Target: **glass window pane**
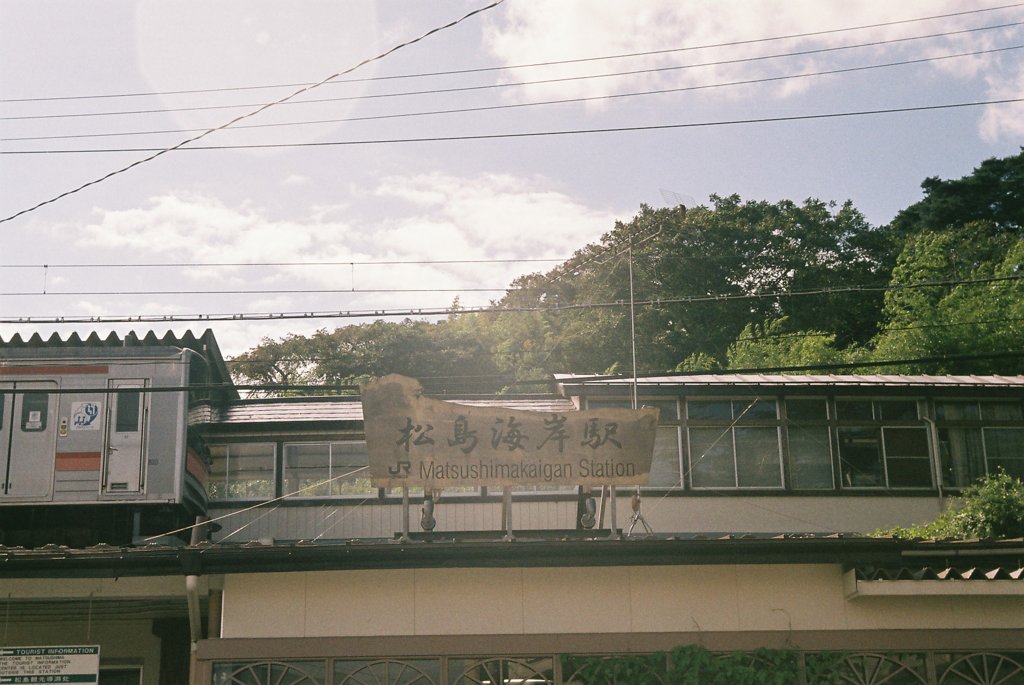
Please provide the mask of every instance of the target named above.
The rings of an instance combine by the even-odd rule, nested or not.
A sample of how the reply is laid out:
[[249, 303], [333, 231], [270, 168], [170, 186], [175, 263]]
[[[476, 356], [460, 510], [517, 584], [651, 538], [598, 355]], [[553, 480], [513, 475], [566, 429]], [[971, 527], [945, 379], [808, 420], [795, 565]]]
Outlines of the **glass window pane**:
[[674, 400], [663, 400], [645, 399], [641, 398], [639, 401], [640, 407], [649, 406], [658, 408], [659, 412], [659, 421], [674, 421], [678, 420], [678, 415], [677, 402]]
[[241, 444], [219, 445], [210, 447], [211, 465], [207, 491], [212, 499], [268, 498], [274, 496], [274, 467], [275, 447], [274, 443], [243, 443]]
[[116, 402], [116, 421], [115, 431], [119, 433], [134, 432], [138, 432], [139, 428], [139, 420], [142, 396], [141, 392], [135, 391], [133, 392], [121, 392], [117, 393]]
[[777, 419], [777, 406], [775, 400], [753, 399], [755, 400], [733, 400], [733, 415], [737, 421], [770, 420]]
[[740, 487], [782, 487], [781, 476], [779, 440], [777, 428], [735, 428], [737, 480]]
[[988, 467], [989, 473], [995, 473], [1000, 467], [1013, 476], [1024, 479], [1024, 429], [1018, 428], [984, 428], [984, 436]]
[[731, 421], [732, 417], [732, 408], [730, 400], [689, 400], [687, 403], [687, 415], [690, 420], [712, 420]]
[[928, 459], [916, 458], [888, 458], [886, 462], [890, 487], [931, 487], [932, 481], [930, 463]]
[[980, 411], [977, 402], [941, 402], [936, 404], [936, 418], [940, 421], [976, 421], [980, 420]]
[[843, 484], [848, 487], [870, 487], [883, 485], [883, 469], [878, 428], [857, 427], [855, 428], [840, 428], [838, 432], [839, 442], [839, 451]]
[[440, 683], [440, 659], [407, 659], [343, 660], [339, 659], [334, 661], [334, 685], [365, 685], [369, 684], [406, 685], [432, 685]]
[[790, 482], [793, 489], [831, 489], [833, 485], [833, 477], [828, 427], [822, 426], [814, 426], [806, 427], [790, 425], [788, 429], [790, 457]]
[[732, 431], [727, 428], [690, 428], [689, 432], [689, 453], [691, 478], [694, 487], [735, 487], [735, 471], [733, 457]]
[[49, 393], [32, 393], [23, 395], [21, 423], [21, 430], [24, 432], [41, 432], [46, 430], [47, 425], [49, 397]]
[[657, 428], [649, 485], [655, 487], [681, 487], [679, 443], [678, 435], [679, 429], [673, 426], [662, 426]]
[[284, 494], [297, 493], [301, 496], [321, 496], [330, 495], [330, 445], [326, 443], [286, 445], [284, 449]]
[[890, 401], [880, 401], [877, 403], [882, 419], [888, 421], [914, 421], [918, 420], [917, 402], [913, 400], [906, 400]]
[[883, 434], [886, 458], [901, 457], [920, 457], [927, 458], [929, 454], [926, 428], [883, 427]]
[[1019, 421], [1024, 420], [1022, 416], [1021, 407], [1020, 403], [982, 403], [981, 406], [982, 419], [989, 421]]
[[603, 398], [599, 399], [593, 398], [587, 398], [586, 405], [588, 409], [623, 408], [631, 408], [632, 404], [631, 399], [617, 398]]
[[868, 400], [836, 400], [837, 414], [840, 421], [860, 420], [873, 421], [872, 403]]
[[789, 399], [785, 401], [788, 420], [801, 422], [826, 421], [827, 419], [826, 401], [822, 399]]
[[980, 428], [942, 428], [938, 429], [939, 450], [942, 467], [942, 482], [945, 487], [966, 487], [985, 474], [984, 455], [982, 444], [982, 432]]
[[[659, 409], [659, 421], [674, 421], [678, 420], [677, 400], [666, 400], [646, 398], [638, 398], [638, 407], [655, 407]], [[632, 408], [632, 399], [596, 399], [588, 398], [586, 403], [587, 409], [622, 408]]]
[[368, 473], [368, 454], [365, 442], [347, 442], [343, 443], [331, 443], [331, 495], [367, 495], [374, 494], [377, 490], [371, 485]]

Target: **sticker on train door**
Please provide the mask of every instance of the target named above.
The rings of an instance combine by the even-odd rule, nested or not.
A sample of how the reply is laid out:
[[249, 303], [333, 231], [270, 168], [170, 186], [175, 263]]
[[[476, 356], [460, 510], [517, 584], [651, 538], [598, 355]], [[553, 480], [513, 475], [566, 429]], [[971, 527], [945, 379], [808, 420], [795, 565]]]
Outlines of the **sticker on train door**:
[[141, 492], [143, 481], [145, 434], [146, 418], [148, 414], [148, 395], [145, 391], [146, 384], [145, 380], [111, 380], [108, 387], [115, 392], [108, 393], [107, 408], [107, 441], [104, 492], [108, 494], [133, 493]]
[[71, 423], [70, 430], [75, 431], [94, 431], [99, 430], [102, 424], [100, 405], [96, 402], [86, 401], [88, 402], [75, 402], [71, 404]]

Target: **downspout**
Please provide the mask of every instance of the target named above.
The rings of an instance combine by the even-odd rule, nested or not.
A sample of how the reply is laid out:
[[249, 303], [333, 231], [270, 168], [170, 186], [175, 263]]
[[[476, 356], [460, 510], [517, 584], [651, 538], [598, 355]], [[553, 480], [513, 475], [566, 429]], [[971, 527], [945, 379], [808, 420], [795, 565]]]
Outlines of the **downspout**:
[[197, 685], [197, 662], [196, 655], [197, 643], [202, 637], [201, 618], [199, 596], [199, 575], [186, 575], [186, 596], [188, 612], [190, 635], [190, 642], [188, 680], [189, 685]]
[[942, 478], [943, 478], [941, 459], [941, 449], [936, 422], [928, 416], [923, 415], [921, 418], [929, 426], [930, 448], [930, 462], [938, 493], [938, 500], [940, 513], [946, 510], [946, 501]]
[[202, 638], [202, 624], [199, 594], [199, 575], [188, 575], [186, 578], [186, 594], [190, 632], [190, 640], [194, 651], [196, 643]]

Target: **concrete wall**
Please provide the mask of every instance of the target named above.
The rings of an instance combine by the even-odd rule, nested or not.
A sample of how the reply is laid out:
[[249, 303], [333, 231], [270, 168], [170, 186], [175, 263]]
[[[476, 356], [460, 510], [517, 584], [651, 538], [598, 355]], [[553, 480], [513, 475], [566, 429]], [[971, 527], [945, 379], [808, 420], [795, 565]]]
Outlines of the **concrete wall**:
[[738, 565], [586, 568], [435, 569], [317, 572], [237, 575], [225, 577], [222, 638], [361, 636], [405, 636], [725, 631], [836, 631], [897, 629], [1024, 629], [1024, 597], [880, 597], [846, 600], [842, 569], [839, 565]]

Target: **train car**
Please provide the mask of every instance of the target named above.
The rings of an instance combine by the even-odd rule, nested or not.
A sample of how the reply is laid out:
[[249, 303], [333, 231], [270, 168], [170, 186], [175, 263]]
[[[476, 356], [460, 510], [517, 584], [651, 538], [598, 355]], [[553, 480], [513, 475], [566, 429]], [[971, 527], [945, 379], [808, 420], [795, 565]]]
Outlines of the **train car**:
[[201, 441], [189, 428], [189, 407], [198, 400], [238, 398], [212, 334], [209, 330], [201, 336], [118, 336], [79, 338], [40, 338], [0, 340], [0, 544], [34, 546], [53, 543], [80, 546], [101, 543], [136, 544], [158, 536], [186, 525], [205, 513], [208, 459]]

